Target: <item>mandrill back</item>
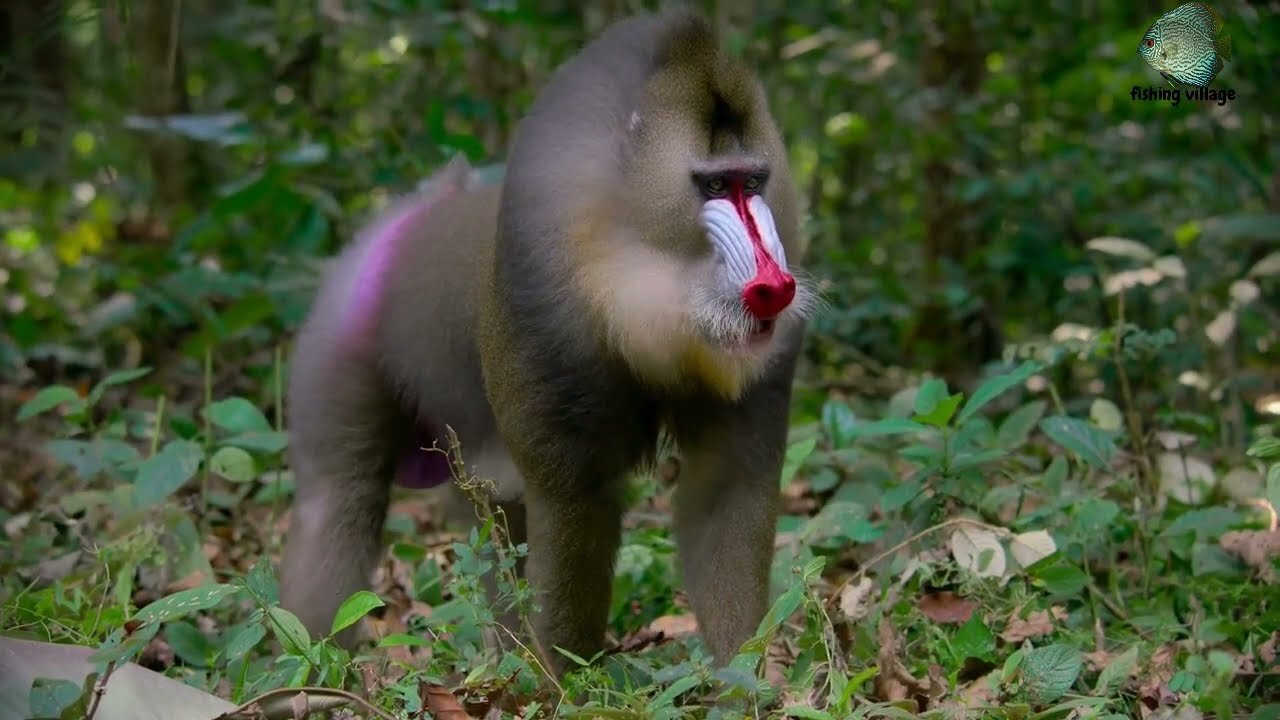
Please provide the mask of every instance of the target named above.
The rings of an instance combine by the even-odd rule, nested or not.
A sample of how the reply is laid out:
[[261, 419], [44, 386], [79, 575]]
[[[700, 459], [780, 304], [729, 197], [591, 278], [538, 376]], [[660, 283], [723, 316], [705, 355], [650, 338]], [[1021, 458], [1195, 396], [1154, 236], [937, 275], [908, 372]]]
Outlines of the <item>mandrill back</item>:
[[434, 487], [450, 480], [450, 469], [444, 454], [428, 451], [449, 423], [462, 437], [475, 438], [477, 450], [493, 445], [494, 421], [484, 397], [475, 334], [477, 311], [495, 228], [500, 187], [472, 187], [468, 164], [456, 160], [433, 177], [422, 190], [400, 200], [374, 218], [331, 264], [323, 278], [310, 315], [297, 337], [292, 355], [288, 393], [289, 457], [296, 479], [296, 496], [282, 570], [282, 604], [295, 611], [313, 634], [324, 634], [341, 600], [365, 586], [381, 546], [381, 532], [392, 482], [412, 487]]
[[[458, 158], [431, 178], [421, 190], [395, 203], [375, 217], [332, 265], [321, 285], [313, 312], [298, 338], [296, 356], [332, 355], [330, 362], [360, 363], [376, 373], [407, 427], [405, 446], [400, 452], [405, 462], [396, 480], [413, 487], [433, 486], [445, 481], [443, 457], [438, 453], [424, 454], [418, 445], [430, 446], [446, 421], [467, 438], [493, 432], [493, 421], [483, 397], [475, 332], [478, 308], [493, 243], [500, 186], [475, 187], [470, 181], [471, 168]], [[316, 409], [309, 400], [325, 388], [296, 389], [289, 395], [294, 436], [306, 436]], [[309, 382], [308, 362], [294, 372], [294, 383], [302, 387]], [[413, 471], [433, 468], [429, 477]]]

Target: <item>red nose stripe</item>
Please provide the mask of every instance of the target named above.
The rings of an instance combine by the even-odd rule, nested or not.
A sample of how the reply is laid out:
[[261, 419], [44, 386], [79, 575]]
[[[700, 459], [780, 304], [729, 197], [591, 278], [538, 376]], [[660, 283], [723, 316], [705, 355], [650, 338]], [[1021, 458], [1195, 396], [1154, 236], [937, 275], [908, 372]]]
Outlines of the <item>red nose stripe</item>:
[[748, 197], [743, 191], [740, 183], [731, 187], [730, 198], [747, 231], [753, 246], [756, 265], [756, 276], [743, 288], [743, 300], [749, 312], [761, 320], [773, 319], [790, 305], [795, 296], [796, 286], [793, 276], [782, 270], [766, 250], [758, 227], [748, 207]]

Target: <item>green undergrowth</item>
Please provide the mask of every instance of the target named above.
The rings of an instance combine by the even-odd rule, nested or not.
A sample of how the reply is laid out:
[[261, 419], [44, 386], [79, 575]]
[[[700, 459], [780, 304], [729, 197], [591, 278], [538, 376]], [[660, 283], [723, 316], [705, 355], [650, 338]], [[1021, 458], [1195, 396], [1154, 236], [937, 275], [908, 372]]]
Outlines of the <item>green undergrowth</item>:
[[[1165, 409], [1142, 413], [1126, 398], [1072, 396], [1052, 379], [1065, 367], [1122, 368], [1169, 345], [1168, 335], [1120, 325], [1086, 340], [1019, 347], [967, 395], [927, 376], [881, 403], [851, 399], [801, 383], [780, 490], [784, 501], [773, 573], [775, 600], [758, 633], [725, 668], [709, 664], [681, 596], [667, 520], [671, 489], [660, 478], [638, 477], [617, 566], [609, 651], [600, 658], [573, 658], [581, 668], [558, 682], [544, 672], [537, 651], [495, 628], [495, 610], [515, 606], [526, 618], [534, 599], [510, 570], [526, 548], [505, 543], [501, 518], [485, 512], [469, 535], [436, 528], [420, 494], [402, 493], [388, 522], [388, 550], [373, 589], [350, 597], [334, 621], [333, 632], [361, 622], [380, 638], [351, 652], [307, 636], [295, 615], [280, 607], [274, 567], [293, 479], [281, 459], [288, 437], [259, 407], [280, 402], [281, 364], [263, 398], [208, 398], [191, 413], [148, 390], [141, 401], [103, 413], [98, 404], [122, 387], [149, 388], [146, 368], [112, 374], [87, 391], [48, 386], [24, 403], [18, 421], [56, 418], [62, 431], [42, 449], [61, 466], [62, 486], [48, 489], [41, 510], [5, 516], [2, 622], [8, 635], [91, 647], [95, 681], [131, 660], [233, 703], [318, 710], [345, 704], [362, 717], [439, 717], [1030, 717], [1276, 716], [1280, 687], [1275, 665], [1280, 618], [1273, 507], [1280, 506], [1280, 442], [1266, 423], [1256, 424], [1246, 451], [1221, 444], [1216, 418]], [[37, 677], [28, 700], [37, 717], [81, 717], [95, 683]], [[496, 570], [500, 597], [487, 597], [479, 576]]]

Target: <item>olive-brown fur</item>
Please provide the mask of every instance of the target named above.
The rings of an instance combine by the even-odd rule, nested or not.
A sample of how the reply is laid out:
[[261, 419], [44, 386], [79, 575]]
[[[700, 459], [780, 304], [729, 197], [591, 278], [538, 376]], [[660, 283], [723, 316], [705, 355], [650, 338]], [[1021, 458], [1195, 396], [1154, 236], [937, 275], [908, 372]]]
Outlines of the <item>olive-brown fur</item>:
[[794, 363], [804, 329], [801, 311], [782, 315], [768, 347], [734, 352], [709, 341], [690, 318], [691, 287], [716, 277], [716, 257], [696, 219], [702, 200], [690, 178], [691, 166], [765, 166], [770, 174], [764, 195], [791, 263], [801, 259], [798, 201], [781, 138], [754, 75], [719, 50], [707, 22], [686, 11], [626, 19], [610, 28], [554, 74], [516, 131], [501, 191], [469, 188], [456, 167], [445, 171], [432, 185], [451, 191], [408, 230], [403, 253], [392, 267], [374, 344], [357, 351], [340, 350], [341, 257], [297, 343], [289, 399], [297, 498], [283, 576], [283, 599], [313, 632], [324, 632], [342, 598], [364, 585], [378, 553], [394, 462], [407, 449], [402, 428], [424, 422], [457, 430], [464, 457], [479, 475], [494, 478], [500, 500], [521, 503], [530, 551], [526, 569], [542, 610], [534, 616], [535, 632], [560, 672], [567, 667], [554, 645], [588, 658], [602, 648], [621, 521], [623, 482], [653, 457], [661, 428], [670, 432], [682, 455], [675, 524], [682, 575], [704, 639], [719, 662], [726, 662], [755, 630], [765, 611]]

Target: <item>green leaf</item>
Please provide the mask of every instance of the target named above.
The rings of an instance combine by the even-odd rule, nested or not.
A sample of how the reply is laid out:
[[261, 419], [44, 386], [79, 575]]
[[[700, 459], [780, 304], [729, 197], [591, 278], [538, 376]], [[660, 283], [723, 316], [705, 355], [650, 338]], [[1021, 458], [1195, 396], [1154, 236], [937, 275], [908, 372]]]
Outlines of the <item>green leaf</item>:
[[570, 651], [558, 646], [553, 646], [555, 650], [581, 667], [585, 667], [589, 665], [589, 661]]
[[1201, 542], [1195, 542], [1192, 547], [1191, 568], [1192, 577], [1199, 577], [1207, 575], [1218, 574], [1229, 576], [1237, 576], [1241, 574], [1242, 563], [1234, 556], [1228, 553], [1220, 545]]
[[1017, 671], [1021, 668], [1025, 655], [1024, 650], [1018, 649], [1009, 655], [1002, 667], [1001, 676], [1000, 680], [1001, 684], [1007, 685], [1015, 679]]
[[811, 437], [792, 444], [787, 448], [781, 473], [780, 487], [785, 488], [790, 484], [798, 470], [813, 452], [816, 447], [817, 437]]
[[228, 584], [211, 584], [178, 592], [153, 602], [140, 610], [132, 618], [143, 623], [162, 623], [178, 619], [193, 613], [213, 608], [224, 600], [240, 591], [240, 586]]
[[813, 469], [808, 473], [807, 477], [810, 488], [813, 493], [821, 495], [836, 489], [840, 485], [843, 480], [841, 474], [831, 467], [821, 466]]
[[973, 393], [957, 418], [957, 424], [962, 423], [969, 417], [993, 400], [1007, 391], [1022, 384], [1033, 375], [1041, 369], [1040, 363], [1030, 360], [1023, 362], [1020, 366], [1008, 373], [991, 377], [984, 381]]
[[162, 502], [193, 477], [203, 457], [203, 449], [196, 443], [184, 440], [170, 441], [155, 455], [143, 461], [134, 482], [134, 496], [137, 507], [146, 508]]
[[898, 450], [898, 455], [902, 458], [932, 470], [940, 469], [943, 456], [943, 447], [923, 443], [919, 443], [904, 447]]
[[824, 433], [830, 441], [834, 449], [847, 448], [854, 438], [854, 429], [857, 424], [857, 420], [851, 408], [842, 400], [831, 399], [823, 405], [821, 413], [821, 423]]
[[1112, 689], [1120, 687], [1130, 676], [1137, 666], [1139, 651], [1139, 647], [1135, 644], [1103, 667], [1096, 681], [1093, 694], [1100, 697], [1108, 696]]
[[998, 427], [996, 439], [996, 446], [1006, 450], [1012, 450], [1024, 444], [1047, 408], [1047, 403], [1039, 400], [1033, 401], [1010, 413]]
[[42, 389], [22, 406], [17, 414], [17, 421], [24, 421], [32, 417], [42, 414], [62, 405], [71, 405], [73, 409], [78, 409], [84, 404], [78, 393], [72, 388], [61, 385], [54, 385]]
[[922, 485], [917, 482], [904, 482], [903, 484], [890, 488], [881, 495], [880, 504], [882, 512], [889, 513], [902, 508], [922, 492]]
[[178, 621], [167, 623], [164, 629], [165, 639], [174, 651], [175, 655], [186, 664], [195, 667], [207, 667], [213, 653], [212, 647], [207, 637], [196, 627], [189, 623]]
[[336, 634], [357, 622], [372, 610], [376, 608], [385, 606], [385, 602], [376, 594], [367, 590], [361, 590], [349, 597], [339, 606], [331, 627], [331, 634]]
[[891, 435], [929, 431], [930, 427], [915, 421], [901, 418], [887, 418], [881, 420], [857, 425], [853, 430], [854, 437], [865, 437]]
[[1194, 692], [1199, 684], [1197, 676], [1192, 672], [1185, 670], [1178, 670], [1172, 677], [1167, 684], [1170, 691], [1177, 693]]
[[966, 623], [959, 628], [952, 639], [951, 648], [954, 658], [958, 663], [968, 658], [990, 660], [996, 648], [996, 639], [994, 635], [981, 618], [981, 613], [974, 612]]
[[805, 720], [834, 720], [834, 716], [830, 713], [822, 710], [805, 706], [795, 705], [790, 705], [783, 708], [783, 716], [790, 718], [801, 718]]
[[916, 414], [912, 419], [936, 427], [945, 427], [954, 415], [963, 398], [963, 393], [956, 393], [938, 401], [931, 412], [923, 414]]
[[1066, 459], [1062, 456], [1055, 456], [1050, 462], [1042, 477], [1045, 488], [1051, 495], [1055, 495], [1060, 492], [1069, 476], [1069, 468]]
[[1053, 597], [1076, 597], [1083, 591], [1088, 581], [1088, 576], [1078, 567], [1060, 562], [1041, 567], [1039, 564], [1030, 569], [1034, 582], [1042, 587]]
[[818, 542], [834, 538], [849, 537], [856, 524], [867, 520], [869, 513], [863, 505], [843, 500], [835, 500], [825, 504], [819, 512], [806, 524], [803, 535], [809, 542]]
[[1246, 520], [1241, 513], [1225, 507], [1216, 506], [1206, 508], [1189, 510], [1181, 515], [1166, 527], [1159, 535], [1166, 537], [1175, 537], [1182, 534], [1193, 533], [1197, 540], [1210, 540], [1215, 541], [1226, 532]]
[[1265, 437], [1256, 441], [1250, 446], [1246, 452], [1247, 456], [1266, 461], [1274, 459], [1280, 459], [1280, 438]]
[[713, 672], [711, 677], [723, 683], [730, 688], [735, 688], [750, 692], [756, 691], [760, 682], [752, 671], [737, 666], [729, 665]]
[[228, 446], [218, 449], [210, 459], [210, 469], [215, 473], [234, 483], [251, 482], [257, 475], [254, 461], [251, 455], [243, 449]]
[[958, 472], [989, 463], [1007, 456], [1007, 451], [1000, 449], [988, 449], [958, 454], [951, 460], [950, 467], [951, 472]]
[[237, 433], [258, 432], [267, 432], [272, 430], [264, 414], [252, 402], [240, 397], [231, 397], [210, 404], [206, 410], [206, 414], [210, 422], [226, 430]]
[[77, 684], [68, 680], [40, 677], [33, 681], [28, 697], [28, 709], [32, 718], [60, 718], [64, 710], [72, 706], [81, 697], [81, 687]]
[[264, 556], [257, 561], [242, 578], [244, 585], [255, 599], [264, 604], [268, 604], [278, 602], [279, 596], [279, 588], [274, 568], [269, 560]]
[[802, 582], [809, 584], [816, 582], [820, 579], [825, 567], [827, 561], [825, 557], [816, 557], [809, 560], [802, 569], [800, 575]]
[[1115, 502], [1104, 499], [1090, 498], [1080, 503], [1074, 510], [1074, 516], [1076, 529], [1082, 536], [1096, 539], [1104, 537], [1120, 513], [1120, 508]]
[[272, 606], [268, 611], [272, 633], [287, 653], [294, 655], [305, 656], [311, 645], [310, 636], [302, 622], [296, 615], [280, 606]]
[[108, 640], [89, 656], [88, 661], [92, 663], [99, 663], [116, 662], [137, 657], [157, 634], [160, 628], [160, 623], [146, 624], [128, 636], [121, 631], [108, 639]]
[[1053, 416], [1042, 420], [1039, 424], [1040, 428], [1055, 442], [1066, 449], [1072, 451], [1096, 469], [1103, 469], [1108, 466], [1118, 450], [1110, 436], [1079, 419], [1066, 416]]
[[779, 626], [799, 608], [805, 596], [807, 588], [805, 584], [793, 578], [785, 591], [779, 595], [764, 618], [760, 622], [756, 634], [742, 645], [738, 654], [762, 653], [765, 649], [773, 634]]
[[655, 698], [649, 707], [654, 709], [672, 705], [676, 698], [686, 692], [698, 686], [701, 682], [701, 678], [696, 674], [689, 674], [679, 679]]
[[222, 659], [226, 662], [233, 662], [243, 657], [265, 637], [266, 629], [261, 622], [253, 622], [243, 626], [227, 641], [222, 650]]
[[288, 446], [288, 433], [284, 431], [255, 431], [237, 434], [222, 441], [225, 445], [235, 446], [251, 451], [268, 454], [274, 454], [282, 451]]
[[57, 460], [73, 468], [77, 476], [83, 479], [92, 479], [105, 470], [120, 470], [140, 461], [140, 455], [132, 445], [112, 438], [99, 437], [91, 440], [57, 439], [48, 441], [44, 446], [44, 451]]
[[423, 647], [430, 647], [432, 642], [423, 636], [407, 633], [394, 633], [384, 637], [378, 642], [377, 647], [396, 647], [400, 646]]
[[1044, 647], [1032, 649], [1025, 654], [1022, 664], [1023, 685], [1028, 698], [1033, 704], [1044, 705], [1058, 700], [1072, 687], [1079, 675], [1083, 665], [1083, 659], [1079, 651], [1072, 647], [1061, 644], [1055, 644]]
[[89, 393], [87, 401], [89, 405], [96, 405], [106, 390], [111, 387], [126, 384], [147, 375], [153, 370], [149, 367], [140, 367], [132, 369], [111, 373], [98, 382]]
[[913, 411], [915, 415], [928, 415], [934, 412], [940, 402], [948, 396], [946, 382], [939, 378], [930, 378], [918, 390], [914, 400]]

